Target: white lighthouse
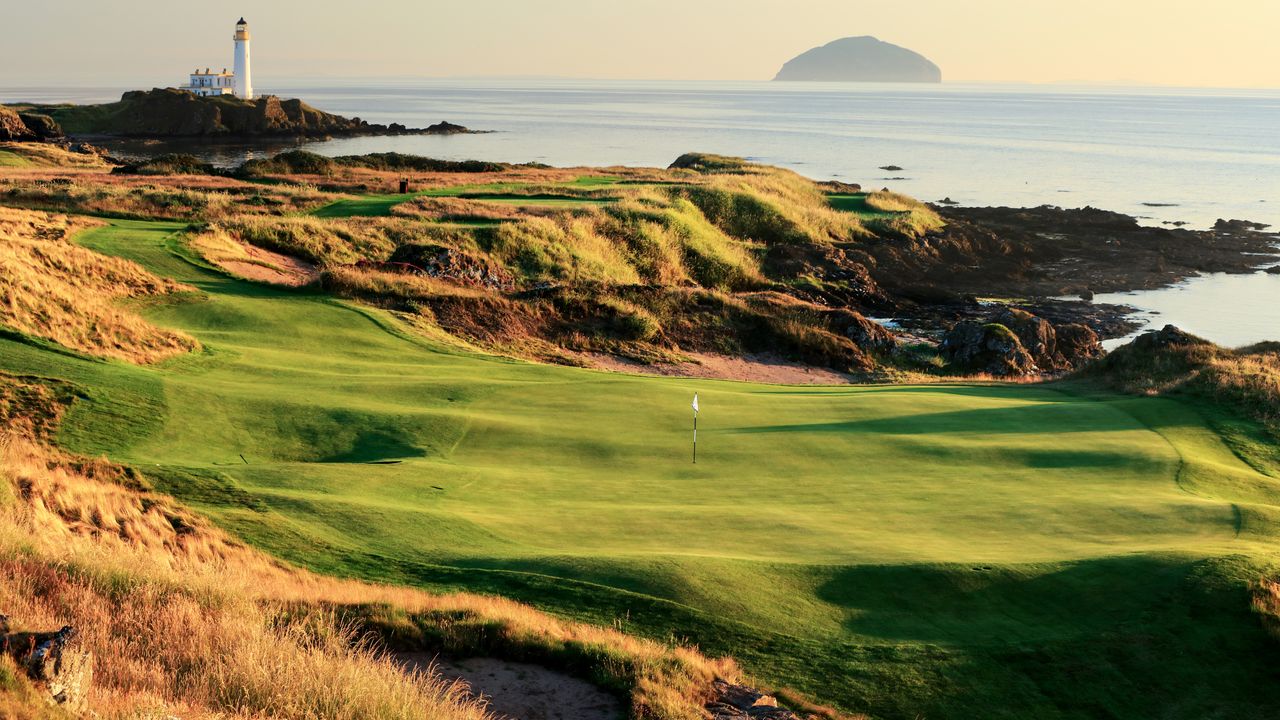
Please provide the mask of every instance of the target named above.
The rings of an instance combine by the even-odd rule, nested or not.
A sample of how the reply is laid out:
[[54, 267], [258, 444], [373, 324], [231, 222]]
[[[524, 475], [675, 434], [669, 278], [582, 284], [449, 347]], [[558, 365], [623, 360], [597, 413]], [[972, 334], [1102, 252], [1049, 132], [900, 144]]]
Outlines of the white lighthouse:
[[250, 99], [254, 97], [251, 75], [250, 40], [250, 33], [246, 22], [242, 17], [237, 24], [234, 37], [235, 49], [233, 70], [234, 76], [234, 93], [238, 98]]

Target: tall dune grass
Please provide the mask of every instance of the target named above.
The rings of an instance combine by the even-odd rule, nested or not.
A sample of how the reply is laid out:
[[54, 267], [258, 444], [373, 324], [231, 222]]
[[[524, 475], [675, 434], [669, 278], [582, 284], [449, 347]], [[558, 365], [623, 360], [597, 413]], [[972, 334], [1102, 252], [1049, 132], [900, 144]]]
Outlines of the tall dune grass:
[[156, 327], [118, 305], [120, 299], [162, 295], [183, 289], [181, 285], [155, 277], [133, 262], [99, 255], [69, 242], [66, 236], [90, 222], [44, 213], [0, 208], [0, 324], [89, 354], [147, 364], [195, 349], [198, 343], [185, 334]]

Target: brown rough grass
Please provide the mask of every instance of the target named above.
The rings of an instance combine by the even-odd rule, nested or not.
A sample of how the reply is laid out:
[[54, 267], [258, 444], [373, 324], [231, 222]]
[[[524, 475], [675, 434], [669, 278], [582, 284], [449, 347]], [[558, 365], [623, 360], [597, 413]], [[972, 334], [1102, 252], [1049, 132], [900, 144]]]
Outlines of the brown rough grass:
[[4, 169], [0, 174], [0, 195], [8, 206], [55, 212], [126, 217], [215, 221], [231, 215], [272, 215], [309, 210], [332, 201], [336, 196], [324, 193], [307, 184], [288, 183], [261, 185], [225, 177], [184, 175], [160, 176], [118, 175], [101, 168], [37, 168], [31, 169]]
[[116, 304], [120, 299], [162, 295], [185, 289], [179, 284], [153, 276], [135, 263], [103, 256], [69, 242], [68, 235], [95, 222], [83, 219], [45, 213], [0, 208], [0, 324], [89, 354], [139, 363], [149, 363], [197, 349], [197, 341], [184, 334], [156, 327]]

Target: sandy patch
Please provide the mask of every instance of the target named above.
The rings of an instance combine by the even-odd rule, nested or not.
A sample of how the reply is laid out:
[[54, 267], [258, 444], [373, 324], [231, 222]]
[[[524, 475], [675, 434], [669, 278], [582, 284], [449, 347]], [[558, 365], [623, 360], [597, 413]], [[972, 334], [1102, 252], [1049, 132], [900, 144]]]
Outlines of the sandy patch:
[[681, 363], [646, 364], [615, 356], [592, 353], [584, 357], [595, 368], [637, 374], [722, 379], [778, 384], [809, 385], [850, 385], [851, 377], [844, 373], [788, 361], [769, 355], [752, 355], [737, 357], [707, 353], [684, 353], [694, 361]]
[[316, 279], [319, 273], [317, 266], [304, 260], [243, 243], [236, 242], [237, 250], [234, 254], [223, 252], [212, 252], [204, 253], [206, 258], [237, 277], [259, 282], [295, 287], [299, 287], [308, 284]]
[[503, 720], [622, 720], [625, 716], [623, 704], [617, 697], [587, 682], [541, 666], [489, 658], [474, 658], [460, 661], [444, 660], [430, 653], [404, 653], [396, 656], [405, 669], [426, 671], [430, 667], [446, 679], [461, 680], [470, 686], [474, 695], [487, 702], [491, 712]]

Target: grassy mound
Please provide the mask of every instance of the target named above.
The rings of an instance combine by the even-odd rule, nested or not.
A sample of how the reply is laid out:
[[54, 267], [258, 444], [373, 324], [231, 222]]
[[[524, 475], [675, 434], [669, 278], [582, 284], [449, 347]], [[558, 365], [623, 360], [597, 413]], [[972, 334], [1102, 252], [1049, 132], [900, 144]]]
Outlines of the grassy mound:
[[164, 154], [146, 160], [115, 167], [112, 172], [122, 174], [155, 175], [194, 175], [215, 176], [222, 173], [208, 163], [204, 162], [189, 154]]
[[1241, 453], [1265, 466], [1280, 467], [1280, 343], [1269, 342], [1236, 349], [1223, 348], [1169, 326], [1161, 330], [1145, 333], [1127, 345], [1117, 349], [1087, 369], [1084, 374], [1099, 379], [1121, 391], [1142, 395], [1188, 397], [1213, 407], [1229, 416], [1244, 417], [1256, 422], [1261, 431], [1256, 433], [1237, 427], [1231, 435]]

